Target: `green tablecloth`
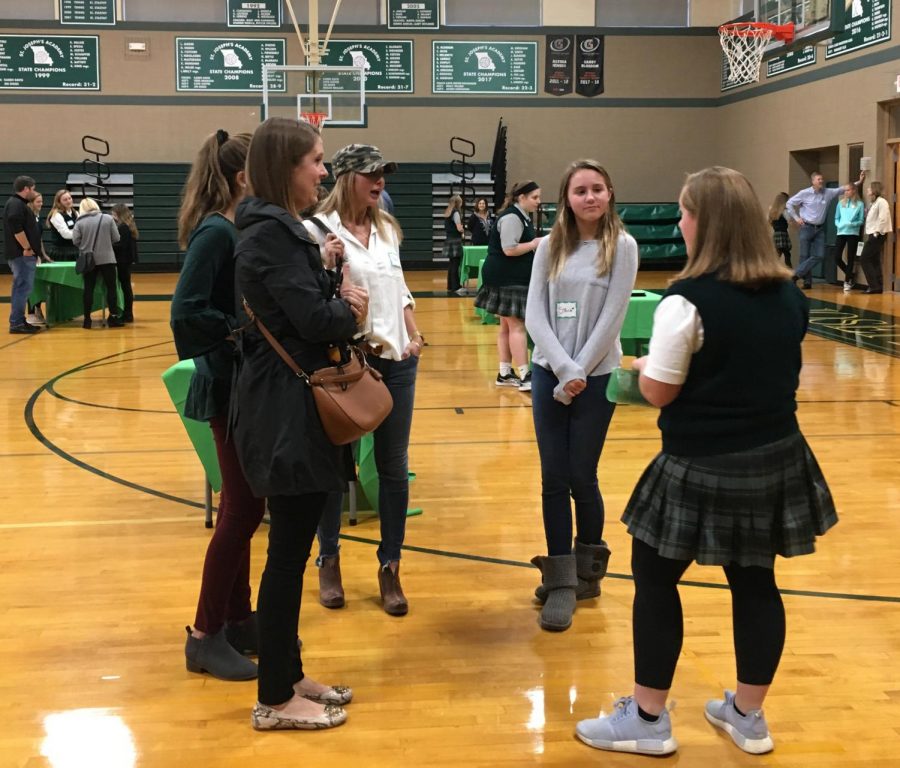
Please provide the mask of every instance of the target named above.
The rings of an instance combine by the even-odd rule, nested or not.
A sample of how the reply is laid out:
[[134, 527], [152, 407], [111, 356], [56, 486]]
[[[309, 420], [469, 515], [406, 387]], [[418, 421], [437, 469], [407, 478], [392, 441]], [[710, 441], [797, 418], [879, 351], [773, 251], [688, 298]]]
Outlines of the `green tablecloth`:
[[625, 318], [620, 335], [622, 343], [623, 353], [629, 355], [640, 355], [642, 346], [649, 342], [652, 330], [654, 312], [662, 296], [659, 294], [638, 290], [632, 292]]
[[469, 246], [463, 246], [463, 254], [460, 266], [460, 283], [464, 285], [466, 281], [479, 272], [479, 265], [487, 256], [487, 246]]
[[163, 373], [162, 378], [171, 399], [182, 421], [183, 425], [203, 467], [210, 485], [216, 492], [221, 489], [221, 475], [212, 430], [207, 422], [198, 421], [185, 417], [184, 408], [191, 379], [195, 369], [194, 360], [185, 360], [177, 363]]
[[[162, 379], [203, 468], [211, 487], [216, 491], [220, 491], [222, 480], [213, 435], [208, 423], [194, 420], [184, 416], [184, 409], [191, 378], [195, 369], [194, 360], [183, 360], [172, 366], [162, 374]], [[361, 438], [358, 449], [358, 474], [362, 497], [357, 499], [357, 508], [378, 510], [378, 498], [379, 482], [375, 463], [373, 438], [370, 433]], [[408, 510], [408, 515], [421, 514], [421, 509]], [[416, 476], [410, 472], [410, 481]]]
[[[45, 317], [49, 325], [65, 322], [83, 314], [82, 300], [84, 287], [83, 277], [75, 272], [75, 262], [58, 262], [37, 265], [34, 285], [29, 301], [33, 304], [46, 302]], [[94, 293], [92, 311], [104, 308], [106, 303], [106, 289], [102, 279], [98, 279]], [[125, 305], [121, 286], [117, 285], [117, 301], [120, 309]]]

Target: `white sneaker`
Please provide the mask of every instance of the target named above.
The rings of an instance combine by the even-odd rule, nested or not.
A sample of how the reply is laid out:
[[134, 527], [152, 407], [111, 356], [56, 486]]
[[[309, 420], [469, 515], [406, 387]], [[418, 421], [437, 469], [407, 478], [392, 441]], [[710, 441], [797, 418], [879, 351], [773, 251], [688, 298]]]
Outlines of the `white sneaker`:
[[35, 319], [36, 324], [42, 325], [46, 325], [46, 320], [40, 308], [41, 307], [35, 307]]
[[850, 282], [846, 281], [843, 284], [843, 291], [846, 293], [851, 291], [853, 286], [854, 285]]

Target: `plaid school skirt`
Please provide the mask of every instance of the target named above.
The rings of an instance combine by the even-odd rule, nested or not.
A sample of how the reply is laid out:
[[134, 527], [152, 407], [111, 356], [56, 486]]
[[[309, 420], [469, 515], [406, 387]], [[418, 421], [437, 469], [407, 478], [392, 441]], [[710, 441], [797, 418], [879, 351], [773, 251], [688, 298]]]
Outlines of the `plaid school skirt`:
[[475, 298], [474, 306], [495, 315], [506, 317], [514, 317], [524, 320], [525, 316], [526, 302], [528, 290], [528, 286], [509, 286], [497, 287], [482, 285]]
[[816, 539], [837, 523], [837, 515], [831, 494], [817, 462], [802, 434], [797, 433], [773, 443], [742, 452], [706, 457], [680, 457], [659, 453], [640, 478], [622, 517], [631, 535], [655, 548], [662, 557], [678, 560], [693, 560], [700, 564], [773, 567], [776, 554], [786, 557], [813, 553]]
[[778, 253], [791, 252], [792, 248], [792, 245], [789, 233], [782, 231], [775, 231], [773, 234], [775, 248]]
[[462, 239], [452, 240], [449, 239], [444, 241], [442, 248], [442, 257], [449, 259], [462, 259]]

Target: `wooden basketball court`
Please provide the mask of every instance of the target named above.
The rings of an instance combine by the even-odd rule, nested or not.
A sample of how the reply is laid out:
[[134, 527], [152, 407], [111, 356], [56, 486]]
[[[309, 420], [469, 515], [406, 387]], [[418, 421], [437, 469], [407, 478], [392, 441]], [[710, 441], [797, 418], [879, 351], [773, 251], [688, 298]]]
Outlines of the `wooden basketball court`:
[[[570, 632], [543, 633], [530, 597], [540, 575], [527, 562], [543, 550], [538, 459], [527, 395], [494, 388], [496, 327], [479, 325], [470, 299], [436, 297], [445, 275], [431, 271], [408, 276], [418, 299], [417, 316], [429, 343], [420, 368], [411, 450], [411, 504], [425, 511], [409, 521], [402, 575], [412, 609], [405, 619], [390, 618], [379, 609], [376, 575], [377, 520], [363, 513], [357, 527], [344, 526], [343, 559], [348, 606], [333, 612], [318, 605], [316, 571], [309, 567], [301, 622], [306, 668], [314, 677], [355, 687], [347, 725], [322, 733], [256, 733], [248, 724], [256, 683], [226, 683], [185, 672], [183, 627], [193, 620], [202, 561], [210, 534], [202, 525], [202, 472], [159, 377], [176, 359], [167, 322], [174, 275], [138, 275], [134, 326], [84, 331], [76, 321], [33, 337], [7, 336], [0, 344], [4, 493], [0, 579], [0, 766], [150, 766], [415, 765], [638, 765], [648, 758], [593, 751], [572, 736], [576, 721], [610, 707], [616, 694], [629, 693], [632, 679], [629, 538], [617, 519], [644, 465], [660, 446], [653, 410], [620, 406], [599, 467], [613, 557], [601, 599], [580, 604]], [[895, 294], [866, 297], [824, 286], [815, 290], [814, 330], [805, 342], [799, 419], [837, 498], [842, 522], [821, 541], [817, 554], [776, 565], [788, 613], [788, 646], [766, 709], [777, 750], [764, 758], [745, 755], [703, 719], [702, 703], [734, 682], [729, 600], [721, 571], [693, 567], [682, 590], [686, 619], [685, 647], [674, 686], [674, 730], [682, 747], [667, 763], [688, 766], [895, 767], [900, 727], [900, 595], [896, 543], [900, 538], [896, 469], [900, 440], [900, 395]], [[265, 557], [265, 526], [253, 544], [253, 579], [257, 582]], [[643, 287], [664, 287], [666, 274], [639, 275]], [[851, 342], [882, 345], [882, 352], [855, 347]], [[0, 295], [8, 295], [8, 278], [0, 281]]]

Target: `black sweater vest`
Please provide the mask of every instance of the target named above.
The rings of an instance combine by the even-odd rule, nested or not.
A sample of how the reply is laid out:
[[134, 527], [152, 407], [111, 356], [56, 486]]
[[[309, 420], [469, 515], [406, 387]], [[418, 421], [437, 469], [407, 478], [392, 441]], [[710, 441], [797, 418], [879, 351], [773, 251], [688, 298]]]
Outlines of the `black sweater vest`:
[[686, 279], [673, 284], [665, 295], [681, 295], [697, 308], [704, 330], [704, 344], [691, 360], [687, 378], [678, 397], [661, 411], [658, 424], [662, 432], [664, 453], [679, 456], [709, 456], [748, 450], [783, 438], [798, 431], [795, 396], [801, 367], [801, 345], [808, 323], [808, 300], [790, 281], [780, 281], [755, 289], [723, 282], [710, 275], [694, 279]]

